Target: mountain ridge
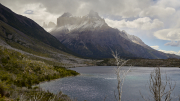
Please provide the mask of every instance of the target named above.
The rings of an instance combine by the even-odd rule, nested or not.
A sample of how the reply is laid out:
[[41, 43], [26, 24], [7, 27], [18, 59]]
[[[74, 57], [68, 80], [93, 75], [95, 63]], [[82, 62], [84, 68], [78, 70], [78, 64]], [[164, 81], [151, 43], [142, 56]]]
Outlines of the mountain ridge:
[[[91, 65], [92, 61], [88, 59], [84, 59], [80, 58], [78, 54], [74, 53], [67, 48], [63, 45], [53, 36], [47, 32], [41, 27], [36, 23], [34, 21], [26, 17], [20, 16], [22, 15], [17, 15], [12, 11], [4, 6], [0, 5], [0, 46], [2, 46], [4, 48], [10, 49], [21, 53], [27, 55], [32, 58], [36, 60], [39, 60], [47, 62], [53, 65], [59, 65], [65, 67], [83, 66], [87, 66], [88, 65], [84, 63], [87, 62]], [[29, 23], [27, 26], [23, 26], [27, 24], [23, 19], [29, 19], [28, 21], [31, 21], [30, 25], [28, 28]], [[34, 36], [29, 34], [33, 33], [31, 32], [37, 32], [32, 34], [35, 34], [33, 35], [39, 34], [39, 37]], [[24, 18], [20, 20], [17, 20], [20, 18], [16, 18], [16, 16]], [[39, 29], [44, 32], [42, 33], [41, 33], [37, 31]], [[14, 23], [13, 19], [14, 20], [18, 23]], [[31, 24], [34, 25], [36, 25], [35, 26], [31, 26]], [[37, 28], [38, 29], [33, 29], [34, 27]], [[43, 40], [44, 37], [47, 40]], [[12, 22], [14, 26], [10, 25], [12, 24]], [[30, 30], [35, 30], [33, 31], [28, 31]], [[56, 44], [57, 45], [52, 45], [52, 44]], [[37, 24], [37, 27], [35, 27], [36, 26]], [[42, 36], [42, 41], [41, 39]]]
[[57, 25], [50, 33], [54, 36], [67, 47], [71, 50], [81, 55], [92, 58], [112, 58], [112, 50], [114, 51], [118, 51], [121, 57], [125, 57], [134, 58], [134, 57], [139, 58], [145, 58], [156, 59], [160, 58], [164, 59], [169, 58], [180, 58], [180, 56], [178, 56], [171, 54], [166, 54], [153, 49], [145, 44], [141, 39], [135, 36], [128, 34], [124, 31], [121, 31], [117, 29], [109, 27], [105, 20], [99, 16], [97, 12], [91, 11], [86, 15], [82, 17], [75, 17], [71, 15], [70, 17], [65, 17], [60, 16], [57, 20]]
[[30, 19], [24, 16], [14, 13], [13, 11], [6, 7], [1, 4], [0, 5], [0, 20], [1, 20], [11, 26], [24, 33], [29, 36], [34, 37], [34, 38], [39, 40], [45, 43], [54, 47], [63, 51], [71, 53], [71, 51], [69, 50], [62, 44], [53, 36], [47, 32], [40, 26], [37, 23]]

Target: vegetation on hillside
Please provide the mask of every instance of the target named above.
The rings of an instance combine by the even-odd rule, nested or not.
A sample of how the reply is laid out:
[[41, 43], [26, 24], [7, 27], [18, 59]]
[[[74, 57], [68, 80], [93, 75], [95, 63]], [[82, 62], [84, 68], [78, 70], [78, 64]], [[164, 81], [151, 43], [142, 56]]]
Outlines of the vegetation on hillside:
[[50, 53], [51, 51], [54, 52], [62, 53], [62, 51], [61, 51], [46, 44], [45, 44], [42, 42], [32, 37], [28, 36], [23, 33], [12, 27], [0, 20], [0, 36], [1, 40], [5, 41], [6, 43], [12, 47], [13, 47], [32, 54], [45, 57], [50, 57]]
[[168, 59], [133, 59], [129, 61], [128, 61], [127, 65], [131, 65], [130, 64], [134, 66], [137, 66], [144, 67], [142, 66], [147, 67], [180, 67], [180, 59], [170, 58]]
[[[74, 71], [70, 70], [68, 70], [65, 68], [58, 66], [54, 66], [46, 63], [46, 62], [38, 60], [33, 60], [31, 59], [27, 56], [18, 52], [9, 49], [3, 48], [5, 47], [0, 47], [0, 92], [1, 96], [6, 96], [6, 98], [10, 97], [12, 99], [16, 98], [16, 99], [20, 97], [19, 93], [24, 92], [23, 95], [24, 96], [29, 99], [32, 97], [29, 97], [34, 95], [32, 94], [38, 95], [35, 93], [40, 93], [44, 95], [49, 95], [49, 98], [56, 96], [51, 93], [42, 91], [40, 91], [38, 92], [36, 89], [32, 90], [32, 85], [37, 84], [38, 84], [43, 81], [50, 81], [50, 80], [68, 76], [73, 76], [78, 75], [78, 73]], [[22, 88], [29, 88], [24, 91], [21, 90], [24, 90], [20, 88], [24, 87]], [[14, 97], [13, 93], [15, 93], [19, 94], [15, 97]], [[43, 100], [41, 101], [45, 101], [47, 100]]]

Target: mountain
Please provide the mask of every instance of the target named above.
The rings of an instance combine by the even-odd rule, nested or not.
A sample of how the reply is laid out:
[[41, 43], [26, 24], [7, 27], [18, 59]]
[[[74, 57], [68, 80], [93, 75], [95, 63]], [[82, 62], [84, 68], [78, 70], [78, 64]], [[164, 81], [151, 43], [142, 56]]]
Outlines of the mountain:
[[71, 55], [75, 53], [72, 52], [67, 48], [53, 36], [49, 33], [45, 31], [45, 30], [32, 20], [26, 17], [16, 14], [9, 9], [4, 6], [0, 4], [0, 45], [1, 49], [3, 49], [2, 47], [20, 52], [21, 53], [27, 55], [33, 59], [37, 59], [42, 61], [47, 62], [53, 65], [60, 65], [64, 67], [81, 66], [86, 66], [85, 62], [91, 63], [91, 60], [85, 59], [84, 59]]
[[1, 4], [0, 5], [0, 20], [4, 22], [14, 28], [24, 33], [29, 36], [41, 41], [44, 43], [56, 48], [67, 52], [67, 51], [71, 52], [63, 45], [53, 36], [47, 32], [35, 22], [32, 20], [24, 16], [16, 14], [12, 11]]
[[54, 22], [50, 22], [47, 24], [44, 22], [42, 27], [45, 28], [52, 28], [56, 27], [56, 24]]
[[103, 29], [108, 28], [108, 26], [105, 22], [105, 20], [100, 18], [100, 17], [96, 12], [92, 11], [90, 11], [90, 13], [88, 15], [81, 18], [82, 17], [74, 17], [69, 13], [65, 13], [57, 19], [57, 25], [56, 29], [53, 30], [53, 32], [63, 32], [61, 33], [66, 32], [66, 33], [68, 32], [76, 30], [81, 31], [92, 31], [96, 29]]
[[56, 28], [56, 24], [54, 22], [50, 22], [47, 24], [44, 22], [42, 27], [48, 32], [50, 32], [55, 26]]
[[117, 29], [109, 27], [105, 20], [99, 16], [97, 12], [91, 11], [86, 15], [82, 17], [76, 17], [69, 13], [65, 13], [57, 19], [57, 25], [50, 33], [58, 39], [63, 44], [74, 52], [75, 52], [83, 56], [91, 58], [112, 58], [112, 51], [117, 51], [122, 58], [146, 58], [155, 59], [164, 58], [162, 59], [169, 58], [179, 58], [179, 56], [174, 55], [170, 54], [166, 54], [153, 49], [145, 44], [144, 43], [141, 39], [135, 36], [127, 34], [125, 31], [121, 31]]

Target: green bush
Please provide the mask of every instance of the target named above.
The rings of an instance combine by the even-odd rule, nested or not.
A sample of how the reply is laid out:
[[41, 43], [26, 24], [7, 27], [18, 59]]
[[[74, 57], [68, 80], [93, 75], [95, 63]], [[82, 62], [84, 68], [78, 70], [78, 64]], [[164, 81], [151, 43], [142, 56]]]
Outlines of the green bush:
[[74, 76], [79, 75], [79, 73], [75, 71], [71, 70], [67, 70], [66, 68], [58, 66], [54, 66], [54, 69], [59, 72], [61, 77], [70, 76]]
[[3, 97], [5, 94], [5, 90], [2, 84], [0, 84], [0, 94], [1, 96], [0, 97]]
[[[31, 89], [33, 84], [38, 84], [43, 81], [50, 81], [50, 80], [68, 76], [74, 76], [80, 74], [76, 72], [71, 70], [68, 70], [65, 68], [58, 66], [49, 65], [48, 63], [35, 59], [36, 60], [29, 59], [29, 57], [18, 52], [4, 48], [0, 47], [0, 81], [2, 81], [3, 83], [0, 82], [0, 95], [3, 96], [3, 97], [0, 97], [0, 101], [5, 101], [3, 100], [7, 98], [2, 98], [5, 97], [9, 97], [11, 98], [13, 94], [13, 99], [20, 100], [21, 100], [22, 97], [19, 96], [21, 95], [28, 99], [24, 99], [27, 100], [32, 100], [32, 97], [35, 96], [37, 97], [41, 95], [42, 99], [38, 101], [47, 101], [55, 96], [56, 101], [65, 101], [68, 99], [69, 99], [66, 95], [60, 94], [61, 96], [60, 98], [49, 92], [41, 91], [40, 91], [36, 89]], [[25, 86], [26, 90], [22, 90]], [[10, 86], [11, 84], [12, 86], [12, 87]], [[10, 93], [5, 93], [8, 92]], [[5, 87], [4, 85], [5, 83]]]
[[67, 70], [67, 69], [63, 67], [50, 65], [46, 63], [43, 61], [33, 60], [28, 58], [28, 56], [27, 56], [15, 51], [7, 49], [1, 49], [1, 46], [0, 48], [0, 53], [2, 57], [0, 57], [0, 61], [2, 64], [2, 68], [0, 65], [0, 80], [5, 81], [10, 84], [14, 84], [19, 87], [25, 87], [32, 88], [30, 87], [34, 84], [38, 84], [39, 82], [46, 81], [50, 81], [50, 80], [68, 76], [74, 76], [80, 74], [76, 72], [71, 70]]
[[0, 101], [6, 101], [5, 98], [6, 97], [1, 97], [1, 94], [0, 97]]

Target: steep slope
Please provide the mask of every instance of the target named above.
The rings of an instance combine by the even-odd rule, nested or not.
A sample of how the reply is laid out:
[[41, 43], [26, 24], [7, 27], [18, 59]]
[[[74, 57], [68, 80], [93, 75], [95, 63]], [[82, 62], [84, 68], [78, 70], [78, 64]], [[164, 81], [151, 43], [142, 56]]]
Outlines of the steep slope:
[[[0, 6], [0, 46], [4, 47], [8, 49], [14, 50], [23, 54], [27, 55], [32, 58], [48, 62], [50, 64], [55, 65], [59, 65], [65, 67], [84, 66], [88, 66], [84, 63], [87, 62], [91, 65], [92, 61], [87, 59], [82, 59], [78, 57], [71, 55], [71, 51], [62, 45], [55, 37], [43, 30], [43, 28], [42, 28], [33, 21], [32, 20], [22, 16], [18, 15], [17, 15], [11, 11], [7, 8], [1, 5]], [[30, 25], [25, 21], [31, 21], [31, 23]], [[11, 25], [9, 24], [12, 24], [16, 27], [14, 27]], [[36, 33], [39, 36], [37, 37], [36, 38]], [[22, 17], [22, 19], [19, 19], [19, 17]], [[32, 33], [32, 37], [31, 35], [28, 35]], [[10, 17], [11, 15], [12, 17], [12, 18]], [[32, 30], [33, 30], [35, 31], [31, 31]], [[57, 45], [52, 45], [55, 44]], [[16, 25], [17, 23], [17, 27]], [[42, 30], [42, 34], [41, 32]]]
[[27, 35], [16, 29], [10, 26], [2, 21], [0, 21], [0, 46], [2, 46], [9, 49], [14, 50], [27, 55], [33, 58], [38, 59], [45, 61], [48, 61], [50, 64], [55, 65], [60, 65], [66, 67], [82, 66], [86, 66], [85, 63], [87, 61], [90, 63], [91, 63], [91, 60], [85, 59], [87, 60], [83, 59], [79, 58], [72, 55], [64, 52], [55, 48], [40, 41]]
[[16, 29], [20, 31], [29, 36], [41, 41], [51, 46], [69, 53], [71, 52], [63, 45], [53, 36], [47, 32], [45, 30], [32, 20], [26, 17], [16, 14], [9, 9], [4, 6], [1, 3], [0, 6], [0, 20], [6, 23]]
[[51, 34], [55, 36], [58, 39], [67, 47], [73, 51], [83, 56], [93, 58], [111, 58], [112, 56], [112, 51], [117, 51], [121, 57], [128, 58], [148, 58], [152, 59], [163, 58], [169, 58], [171, 57], [176, 58], [180, 58], [177, 56], [163, 53], [155, 50], [144, 44], [141, 39], [138, 38], [138, 37], [127, 34], [125, 31], [120, 31], [117, 29], [112, 28], [108, 26], [104, 20], [99, 16], [97, 12], [91, 11], [90, 11], [88, 15], [81, 17], [75, 17], [73, 16], [69, 13], [65, 13], [57, 19], [57, 25], [51, 32]]

